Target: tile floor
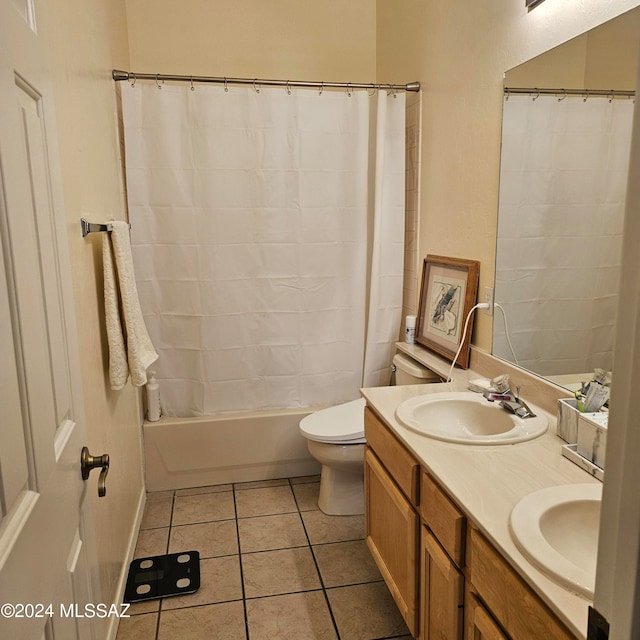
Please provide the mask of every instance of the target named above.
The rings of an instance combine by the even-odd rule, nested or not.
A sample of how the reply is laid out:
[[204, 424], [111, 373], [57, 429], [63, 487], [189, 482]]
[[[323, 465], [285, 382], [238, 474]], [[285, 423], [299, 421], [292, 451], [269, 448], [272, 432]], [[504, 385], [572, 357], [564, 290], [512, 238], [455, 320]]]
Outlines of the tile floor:
[[129, 610], [131, 617], [121, 619], [117, 640], [376, 640], [391, 638], [411, 640], [409, 633], [365, 544], [363, 516], [327, 516], [318, 509], [319, 476], [213, 486], [149, 494], [135, 553], [136, 558], [196, 549], [200, 552], [201, 588], [194, 594], [134, 604]]

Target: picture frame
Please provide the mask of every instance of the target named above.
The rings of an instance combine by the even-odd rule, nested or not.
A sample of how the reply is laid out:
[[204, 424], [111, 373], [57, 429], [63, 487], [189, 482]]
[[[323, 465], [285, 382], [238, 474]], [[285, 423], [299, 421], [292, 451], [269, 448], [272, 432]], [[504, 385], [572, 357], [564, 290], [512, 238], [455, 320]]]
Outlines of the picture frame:
[[424, 259], [416, 325], [416, 342], [437, 353], [452, 362], [459, 348], [460, 352], [456, 361], [457, 365], [464, 369], [468, 368], [469, 362], [472, 325], [467, 328], [467, 334], [463, 336], [464, 324], [468, 314], [476, 302], [479, 280], [480, 261], [433, 255], [427, 255]]

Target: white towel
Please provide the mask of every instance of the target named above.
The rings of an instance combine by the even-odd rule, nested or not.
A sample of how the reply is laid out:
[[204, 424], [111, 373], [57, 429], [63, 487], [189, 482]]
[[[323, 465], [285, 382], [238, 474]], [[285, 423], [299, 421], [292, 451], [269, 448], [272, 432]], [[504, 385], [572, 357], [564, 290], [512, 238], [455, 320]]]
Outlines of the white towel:
[[[106, 326], [109, 349], [109, 376], [112, 389], [117, 390], [124, 388], [130, 371], [133, 386], [143, 386], [147, 381], [146, 369], [159, 358], [147, 331], [140, 306], [134, 274], [129, 234], [129, 226], [126, 222], [116, 221], [112, 223], [112, 231], [103, 234], [103, 261]], [[122, 307], [122, 319], [120, 313]]]

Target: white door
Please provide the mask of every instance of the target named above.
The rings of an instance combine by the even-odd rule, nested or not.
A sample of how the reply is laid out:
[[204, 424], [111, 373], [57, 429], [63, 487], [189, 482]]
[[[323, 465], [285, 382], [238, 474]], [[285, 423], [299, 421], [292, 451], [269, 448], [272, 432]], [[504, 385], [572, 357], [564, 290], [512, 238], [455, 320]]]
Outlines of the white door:
[[0, 0], [0, 483], [0, 638], [15, 640], [96, 638], [92, 618], [74, 616], [68, 605], [76, 602], [82, 612], [85, 603], [95, 601], [89, 578], [95, 568], [90, 522], [84, 502], [87, 491], [96, 491], [97, 470], [85, 484], [80, 471], [81, 446], [86, 445], [68, 255], [66, 221], [60, 206], [61, 188], [56, 156], [56, 142], [51, 88], [46, 70], [46, 57], [33, 0]]

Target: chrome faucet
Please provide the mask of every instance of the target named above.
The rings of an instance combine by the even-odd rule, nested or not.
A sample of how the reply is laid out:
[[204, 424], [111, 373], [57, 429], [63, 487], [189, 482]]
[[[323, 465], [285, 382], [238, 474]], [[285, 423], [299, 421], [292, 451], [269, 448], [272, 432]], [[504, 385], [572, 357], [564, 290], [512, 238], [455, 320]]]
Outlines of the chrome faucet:
[[537, 417], [520, 397], [520, 387], [516, 386], [516, 394], [514, 395], [512, 400], [504, 400], [500, 402], [500, 406], [506, 410], [516, 415], [521, 418]]
[[520, 397], [520, 386], [516, 386], [516, 390], [515, 394], [512, 393], [508, 381], [508, 375], [504, 374], [495, 378], [491, 381], [492, 388], [484, 392], [483, 395], [488, 401], [493, 402], [499, 400], [502, 408], [509, 412], [514, 414], [523, 419], [536, 416], [527, 405]]

